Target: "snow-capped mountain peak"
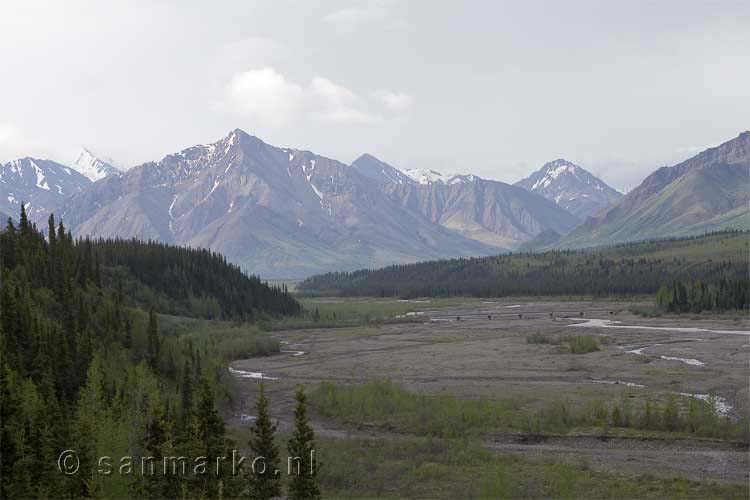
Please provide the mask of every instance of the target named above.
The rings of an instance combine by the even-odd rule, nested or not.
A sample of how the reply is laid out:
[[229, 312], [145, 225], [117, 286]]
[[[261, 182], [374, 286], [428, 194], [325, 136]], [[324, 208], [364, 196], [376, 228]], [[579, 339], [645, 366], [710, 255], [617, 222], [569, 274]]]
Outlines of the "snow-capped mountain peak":
[[410, 169], [405, 169], [401, 171], [419, 184], [425, 185], [435, 183], [446, 183], [450, 178], [450, 176], [446, 176], [434, 170], [422, 168], [414, 168]]
[[435, 170], [423, 168], [415, 168], [407, 169], [394, 167], [368, 154], [363, 154], [356, 160], [352, 164], [359, 172], [383, 185], [418, 185], [427, 186], [433, 184], [440, 184], [451, 185], [469, 183], [482, 179], [474, 175], [445, 175]]
[[564, 159], [558, 159], [544, 165], [540, 171], [544, 174], [539, 177], [532, 187], [531, 191], [547, 187], [561, 175], [569, 173], [576, 177], [580, 178], [578, 174], [582, 169], [576, 165]]
[[121, 172], [120, 170], [110, 163], [102, 160], [85, 147], [82, 147], [75, 162], [73, 163], [72, 168], [91, 180], [95, 182], [113, 173]]
[[595, 213], [619, 199], [622, 195], [595, 176], [581, 167], [564, 159], [557, 159], [545, 164], [530, 176], [516, 184], [555, 203], [582, 219]]
[[20, 209], [20, 204], [24, 203], [29, 218], [35, 222], [43, 221], [69, 197], [82, 191], [92, 183], [89, 179], [67, 166], [48, 160], [25, 157], [0, 165], [0, 212], [17, 216]]

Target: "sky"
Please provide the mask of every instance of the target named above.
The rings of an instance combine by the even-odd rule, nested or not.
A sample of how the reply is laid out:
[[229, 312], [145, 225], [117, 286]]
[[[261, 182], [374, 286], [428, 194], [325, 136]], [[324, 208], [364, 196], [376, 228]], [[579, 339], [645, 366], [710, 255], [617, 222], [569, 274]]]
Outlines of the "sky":
[[468, 173], [512, 183], [523, 178], [546, 162], [561, 157], [581, 165], [620, 191], [633, 188], [656, 167], [674, 164], [750, 128], [750, 2], [742, 1], [478, 1], [259, 1], [247, 0], [218, 2], [111, 0], [107, 2], [6, 0], [0, 1], [0, 163], [25, 155], [72, 163], [81, 145], [126, 167], [158, 159], [193, 145], [214, 142], [238, 127], [274, 145], [308, 150], [349, 163], [366, 152], [400, 168], [429, 168], [445, 173]]

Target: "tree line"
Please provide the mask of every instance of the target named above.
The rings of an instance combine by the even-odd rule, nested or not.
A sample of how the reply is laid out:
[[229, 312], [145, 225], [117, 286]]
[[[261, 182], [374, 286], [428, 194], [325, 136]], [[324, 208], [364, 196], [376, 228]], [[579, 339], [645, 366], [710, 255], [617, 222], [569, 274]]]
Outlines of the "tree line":
[[[218, 407], [225, 394], [221, 381], [227, 374], [225, 360], [214, 352], [210, 344], [194, 345], [190, 338], [164, 332], [159, 314], [177, 308], [189, 309], [191, 297], [211, 302], [217, 318], [242, 320], [264, 315], [295, 314], [301, 307], [283, 288], [272, 287], [244, 274], [215, 253], [133, 240], [74, 240], [69, 230], [50, 215], [46, 235], [28, 220], [23, 206], [17, 226], [10, 221], [0, 233], [0, 472], [0, 497], [5, 498], [188, 498], [231, 498], [249, 495], [249, 480], [246, 474], [234, 475], [224, 462], [219, 473], [160, 476], [120, 473], [117, 457], [134, 457], [133, 469], [139, 469], [143, 457], [230, 455], [235, 445], [228, 437]], [[60, 452], [75, 449], [79, 468], [75, 474], [63, 474], [60, 469]], [[101, 456], [113, 457], [113, 473], [102, 474]]]
[[656, 295], [657, 308], [669, 312], [688, 312], [699, 313], [703, 311], [727, 311], [731, 310], [746, 311], [750, 308], [750, 281], [746, 279], [720, 279], [717, 284], [708, 284], [702, 281], [696, 281], [684, 282], [680, 280], [673, 280], [671, 284], [661, 286]]
[[163, 303], [162, 309], [169, 313], [195, 315], [210, 319], [252, 320], [265, 313], [291, 315], [301, 312], [300, 304], [288, 293], [286, 285], [271, 286], [261, 281], [260, 277], [243, 273], [238, 266], [227, 262], [225, 257], [209, 250], [186, 247], [176, 247], [153, 241], [145, 242], [134, 239], [99, 239], [91, 240], [87, 238], [80, 242], [85, 252], [94, 257], [106, 270], [104, 277], [106, 285], [129, 290], [143, 305], [154, 306]]
[[311, 277], [298, 284], [298, 293], [305, 295], [366, 296], [411, 298], [420, 297], [458, 296], [479, 297], [584, 295], [599, 296], [614, 294], [654, 294], [662, 285], [675, 279], [719, 284], [722, 279], [735, 282], [747, 279], [748, 232], [729, 231], [680, 240], [664, 240], [622, 245], [606, 249], [583, 251], [561, 250], [542, 253], [520, 253], [477, 258], [460, 258], [391, 266], [375, 270], [361, 270], [350, 272], [334, 272]]

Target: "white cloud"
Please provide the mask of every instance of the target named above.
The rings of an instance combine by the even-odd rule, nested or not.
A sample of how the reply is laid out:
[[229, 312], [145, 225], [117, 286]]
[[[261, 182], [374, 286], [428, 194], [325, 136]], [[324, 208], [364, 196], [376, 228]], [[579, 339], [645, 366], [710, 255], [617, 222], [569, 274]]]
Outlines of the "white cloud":
[[380, 121], [383, 117], [378, 113], [384, 108], [393, 110], [393, 105], [403, 106], [406, 94], [392, 94], [390, 105], [380, 97], [364, 98], [347, 87], [322, 76], [314, 76], [308, 86], [292, 82], [272, 67], [244, 71], [236, 75], [230, 81], [229, 92], [233, 111], [253, 116], [265, 123], [274, 127], [281, 127], [291, 122], [309, 117], [313, 119], [333, 122], [366, 124]]
[[349, 89], [322, 77], [317, 76], [312, 79], [310, 88], [315, 98], [320, 100], [324, 104], [323, 109], [319, 112], [319, 116], [324, 119], [330, 121], [368, 123], [376, 121], [380, 118], [376, 115], [371, 113], [366, 110], [366, 103]]
[[414, 100], [412, 96], [406, 93], [402, 92], [378, 91], [373, 94], [382, 104], [382, 105], [388, 109], [396, 111], [402, 111], [408, 109], [412, 105]]
[[251, 70], [235, 75], [230, 82], [229, 91], [236, 110], [243, 113], [254, 115], [264, 122], [276, 127], [284, 125], [296, 115], [303, 103], [305, 91], [301, 86], [287, 81], [285, 77], [271, 67]]
[[369, 2], [343, 8], [329, 13], [323, 19], [337, 28], [345, 31], [349, 31], [360, 26], [385, 17], [386, 10], [383, 2], [372, 1]]

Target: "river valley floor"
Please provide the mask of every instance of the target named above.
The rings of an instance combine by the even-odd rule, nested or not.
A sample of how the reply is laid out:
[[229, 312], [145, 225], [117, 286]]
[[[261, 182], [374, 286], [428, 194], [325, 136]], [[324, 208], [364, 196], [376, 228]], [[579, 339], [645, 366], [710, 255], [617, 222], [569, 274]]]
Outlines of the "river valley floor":
[[[563, 401], [573, 409], [595, 401], [630, 400], [635, 406], [648, 399], [662, 401], [671, 395], [711, 398], [718, 414], [737, 419], [749, 413], [750, 323], [746, 317], [671, 317], [649, 318], [631, 314], [628, 302], [604, 301], [561, 302], [490, 299], [431, 309], [429, 301], [415, 301], [410, 323], [344, 328], [325, 328], [272, 332], [281, 342], [282, 353], [232, 362], [231, 369], [241, 384], [240, 397], [227, 424], [238, 430], [248, 425], [261, 375], [272, 403], [271, 413], [282, 433], [290, 431], [293, 413], [293, 389], [301, 383], [311, 392], [324, 380], [346, 385], [386, 379], [414, 392], [437, 395], [446, 394], [468, 400], [481, 398], [512, 401], [517, 408], [533, 413], [553, 401]], [[636, 433], [584, 432], [530, 437], [514, 432], [493, 432], [483, 437], [483, 447], [500, 453], [518, 455], [533, 461], [587, 464], [595, 470], [715, 481], [748, 482], [748, 448], [731, 442], [685, 436], [668, 437]], [[312, 413], [317, 436], [344, 439], [404, 439], [410, 436], [375, 426], [350, 425]], [[572, 335], [592, 335], [599, 341], [599, 350], [576, 355], [556, 344], [532, 343], [527, 339], [532, 335], [562, 338]]]

